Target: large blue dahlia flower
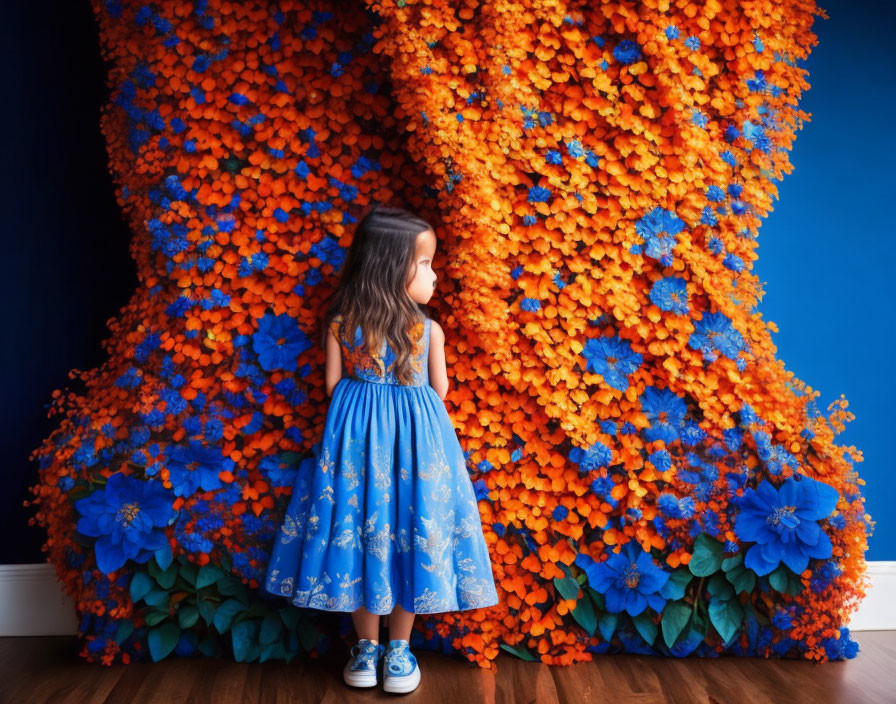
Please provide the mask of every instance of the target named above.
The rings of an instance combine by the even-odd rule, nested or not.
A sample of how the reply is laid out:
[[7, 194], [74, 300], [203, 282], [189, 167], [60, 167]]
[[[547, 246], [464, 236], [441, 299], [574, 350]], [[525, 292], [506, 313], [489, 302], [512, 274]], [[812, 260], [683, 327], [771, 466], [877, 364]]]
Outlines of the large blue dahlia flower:
[[146, 562], [154, 551], [164, 548], [168, 542], [164, 529], [174, 514], [170, 493], [159, 481], [147, 481], [127, 476], [119, 472], [111, 475], [104, 487], [75, 502], [75, 507], [81, 515], [75, 528], [83, 535], [98, 538], [95, 545], [97, 566], [103, 573], [110, 573], [123, 566], [128, 559], [141, 563]]
[[802, 475], [799, 479], [790, 476], [777, 490], [768, 480], [763, 480], [756, 489], [748, 488], [738, 502], [740, 510], [735, 522], [735, 533], [742, 540], [755, 543], [746, 553], [743, 565], [760, 575], [771, 573], [782, 562], [798, 574], [807, 568], [809, 557], [825, 559], [832, 555], [832, 547], [829, 537], [816, 521], [828, 517], [836, 506], [839, 494], [832, 486]]
[[586, 572], [589, 584], [595, 591], [604, 594], [606, 611], [616, 613], [626, 611], [632, 616], [636, 616], [645, 610], [648, 605], [659, 613], [664, 607], [666, 600], [659, 592], [669, 579], [669, 573], [658, 567], [649, 553], [644, 551], [636, 541], [628, 541], [619, 553], [612, 553], [606, 561], [598, 563], [585, 553], [578, 553], [574, 562]]

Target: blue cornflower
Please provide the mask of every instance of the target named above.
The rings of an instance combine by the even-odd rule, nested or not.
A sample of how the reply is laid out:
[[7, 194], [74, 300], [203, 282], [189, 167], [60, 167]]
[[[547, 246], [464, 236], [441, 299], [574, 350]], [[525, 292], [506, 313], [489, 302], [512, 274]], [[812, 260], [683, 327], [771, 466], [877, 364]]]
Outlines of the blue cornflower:
[[610, 337], [591, 338], [587, 340], [582, 353], [587, 359], [586, 368], [603, 376], [606, 383], [619, 391], [625, 391], [629, 385], [627, 377], [641, 365], [644, 357], [639, 353], [633, 352], [629, 341], [615, 335]]
[[252, 337], [253, 348], [257, 355], [259, 363], [264, 371], [271, 371], [279, 369], [295, 370], [299, 355], [311, 347], [311, 342], [293, 317], [284, 313], [275, 316], [269, 313], [259, 320], [258, 330]]
[[166, 451], [168, 459], [167, 465], [174, 493], [178, 496], [191, 496], [201, 487], [204, 492], [222, 488], [222, 483], [219, 477], [219, 472], [232, 470], [236, 464], [231, 458], [223, 456], [219, 448], [205, 445], [198, 440], [192, 440], [186, 445], [177, 445], [169, 446]]
[[648, 459], [659, 472], [664, 472], [671, 468], [671, 456], [667, 449], [661, 449], [653, 452], [648, 456]]
[[529, 188], [528, 197], [529, 202], [545, 202], [549, 200], [551, 196], [551, 192], [547, 189], [540, 186]]
[[682, 277], [666, 277], [656, 281], [652, 286], [649, 295], [652, 302], [662, 310], [672, 312], [678, 315], [685, 315], [689, 311], [686, 282]]
[[649, 441], [662, 440], [667, 444], [678, 439], [687, 409], [684, 399], [678, 396], [668, 389], [661, 389], [651, 386], [646, 386], [640, 397], [642, 408], [651, 425], [644, 430], [645, 438]]
[[685, 223], [675, 213], [657, 206], [638, 220], [635, 226], [636, 232], [643, 238], [646, 245], [644, 253], [648, 256], [657, 260], [666, 267], [672, 264], [672, 251], [676, 244], [676, 235], [684, 229]]
[[704, 312], [700, 320], [695, 322], [695, 330], [691, 335], [688, 343], [691, 348], [702, 352], [705, 360], [712, 361], [717, 358], [718, 352], [732, 359], [736, 358], [738, 354], [744, 347], [744, 340], [740, 332], [734, 328], [731, 320], [721, 312]]
[[634, 41], [627, 39], [622, 39], [614, 48], [612, 54], [616, 60], [623, 64], [631, 64], [641, 59], [640, 46]]
[[579, 464], [580, 472], [588, 472], [598, 468], [609, 465], [612, 459], [612, 453], [611, 449], [602, 443], [597, 441], [586, 450], [578, 447], [573, 447], [568, 456], [572, 462]]
[[657, 508], [666, 516], [673, 519], [689, 518], [693, 515], [695, 508], [695, 503], [693, 498], [689, 496], [679, 498], [673, 494], [668, 492], [662, 492], [657, 499]]

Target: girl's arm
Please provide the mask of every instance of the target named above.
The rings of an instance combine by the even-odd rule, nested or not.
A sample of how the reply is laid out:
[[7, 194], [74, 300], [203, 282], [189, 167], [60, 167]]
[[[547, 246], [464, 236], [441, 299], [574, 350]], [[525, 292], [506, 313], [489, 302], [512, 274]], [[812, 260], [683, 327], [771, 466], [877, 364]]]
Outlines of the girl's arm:
[[342, 361], [341, 348], [339, 342], [331, 328], [327, 331], [326, 342], [325, 383], [326, 396], [331, 397], [335, 386], [342, 379]]
[[432, 319], [430, 325], [430, 340], [428, 364], [429, 368], [429, 383], [443, 400], [447, 393], [449, 384], [446, 365], [444, 345], [445, 341], [444, 333], [440, 325]]

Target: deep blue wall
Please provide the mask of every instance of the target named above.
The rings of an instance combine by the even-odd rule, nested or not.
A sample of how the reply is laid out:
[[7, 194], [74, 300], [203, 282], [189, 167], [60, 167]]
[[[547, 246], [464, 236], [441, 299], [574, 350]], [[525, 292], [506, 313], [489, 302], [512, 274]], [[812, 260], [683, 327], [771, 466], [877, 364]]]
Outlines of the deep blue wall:
[[813, 28], [819, 39], [808, 59], [799, 63], [809, 71], [810, 89], [804, 93], [799, 106], [811, 115], [797, 135], [789, 158], [795, 169], [778, 184], [779, 198], [759, 231], [758, 261], [753, 267], [767, 291], [759, 306], [765, 320], [775, 322], [780, 331], [772, 336], [785, 367], [820, 394], [816, 404], [825, 415], [828, 404], [843, 394], [856, 417], [838, 437], [838, 443], [857, 447], [864, 459], [855, 465], [865, 482], [866, 509], [876, 524], [866, 557], [870, 560], [896, 560], [896, 525], [891, 508], [896, 497], [896, 472], [887, 457], [889, 405], [896, 391], [893, 347], [896, 342], [896, 311], [891, 300], [896, 272], [896, 242], [888, 208], [896, 201], [889, 169], [896, 155], [890, 123], [896, 103], [896, 57], [891, 40], [896, 24], [895, 6], [885, 2], [850, 3], [839, 1], [822, 3], [830, 19], [816, 18]]
[[[31, 510], [21, 506], [38, 474], [28, 456], [57, 425], [44, 408], [53, 389], [70, 385], [69, 368], [90, 369], [105, 360], [99, 343], [108, 333], [105, 322], [125, 304], [137, 280], [127, 246], [130, 235], [114, 200], [99, 123], [100, 107], [107, 98], [96, 28], [87, 2], [35, 2], [0, 4], [0, 28], [5, 109], [0, 114], [4, 138], [2, 203], [5, 271], [0, 279], [6, 307], [2, 367], [3, 470], [0, 488], [0, 563], [41, 562], [42, 531], [25, 525]], [[890, 35], [895, 27], [893, 7], [883, 2], [858, 4], [839, 1], [826, 4], [830, 20], [815, 19], [819, 43], [805, 63], [812, 86], [800, 103], [813, 117], [798, 134], [791, 159], [796, 169], [779, 184], [780, 199], [760, 230], [757, 271], [767, 290], [759, 309], [781, 329], [773, 338], [788, 369], [821, 393], [820, 409], [843, 393], [857, 417], [839, 439], [857, 446], [865, 456], [858, 469], [866, 481], [867, 509], [877, 523], [868, 559], [896, 559], [895, 524], [886, 512], [896, 496], [896, 477], [886, 458], [885, 424], [894, 387], [892, 367], [896, 327], [888, 282], [894, 271], [894, 248], [887, 213], [893, 197], [887, 170], [894, 155], [890, 119], [896, 93]]]

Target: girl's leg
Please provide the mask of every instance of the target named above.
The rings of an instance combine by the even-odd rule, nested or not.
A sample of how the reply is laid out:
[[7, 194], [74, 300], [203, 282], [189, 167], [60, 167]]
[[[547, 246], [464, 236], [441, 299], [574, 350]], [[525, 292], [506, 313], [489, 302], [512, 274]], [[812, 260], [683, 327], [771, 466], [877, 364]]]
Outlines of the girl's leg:
[[363, 606], [351, 613], [357, 635], [359, 639], [366, 638], [374, 643], [378, 643], [379, 629], [379, 615], [371, 613]]
[[406, 611], [401, 605], [396, 604], [390, 615], [389, 622], [389, 635], [390, 639], [402, 639], [409, 642], [416, 613]]

